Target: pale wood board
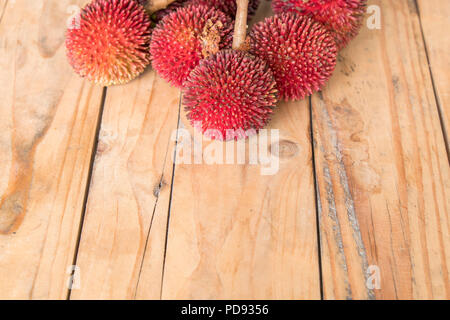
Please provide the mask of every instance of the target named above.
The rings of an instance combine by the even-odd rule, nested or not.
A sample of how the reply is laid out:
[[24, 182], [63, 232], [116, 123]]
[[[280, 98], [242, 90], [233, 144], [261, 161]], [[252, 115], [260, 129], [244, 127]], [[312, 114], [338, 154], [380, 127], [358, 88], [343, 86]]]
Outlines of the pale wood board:
[[[245, 164], [185, 164], [177, 162], [175, 170], [162, 294], [162, 299], [320, 299], [320, 288], [313, 173], [311, 155], [309, 104], [304, 102], [280, 103], [269, 128], [280, 130], [279, 170], [272, 175], [262, 175], [261, 166], [249, 164], [248, 157]], [[214, 148], [224, 148], [223, 142], [203, 143], [203, 157]], [[262, 12], [267, 16], [270, 3], [262, 3]], [[190, 137], [192, 145], [200, 142], [201, 135]], [[274, 143], [268, 147], [267, 153], [275, 147]], [[233, 141], [225, 143], [233, 145]], [[248, 140], [246, 143], [248, 156]]]
[[450, 117], [450, 58], [450, 37], [448, 33], [450, 14], [450, 2], [447, 0], [417, 0], [422, 28], [429, 61], [434, 82], [438, 104], [441, 114], [443, 128], [445, 132], [448, 153], [450, 149], [449, 143]]
[[[280, 156], [279, 171], [274, 175], [262, 175], [260, 165], [243, 164], [239, 165], [177, 164], [175, 172], [162, 295], [162, 299], [263, 299], [320, 299], [320, 290], [313, 178], [309, 134], [309, 112], [308, 103], [280, 103], [279, 110], [269, 128], [280, 130]], [[208, 153], [214, 146], [221, 148], [221, 142], [204, 144], [203, 153]]]
[[97, 125], [103, 89], [87, 83], [74, 74], [66, 61], [64, 45], [64, 34], [68, 17], [67, 7], [72, 4], [81, 4], [83, 1], [42, 1], [17, 0], [0, 3], [0, 66], [0, 129], [0, 298], [19, 299], [65, 299], [68, 292], [68, 282], [74, 257]]
[[[415, 3], [408, 0], [369, 1], [381, 8], [382, 22], [380, 30], [370, 30], [364, 25], [360, 34], [341, 54], [336, 72], [323, 93], [312, 97], [314, 148], [318, 189], [324, 299], [426, 299], [450, 299], [449, 269], [450, 249], [449, 215], [450, 201], [450, 174], [446, 152]], [[366, 285], [369, 265], [372, 272], [379, 268], [380, 289], [372, 289]]]
[[[263, 176], [259, 165], [243, 164], [173, 164], [174, 156], [180, 161], [185, 140], [178, 134], [178, 150], [174, 150], [177, 125], [193, 134], [180, 103], [180, 93], [150, 70], [128, 85], [108, 88], [101, 118], [103, 89], [79, 79], [67, 64], [63, 42], [66, 22], [75, 7], [89, 1], [0, 0], [0, 129], [0, 298], [65, 299], [162, 299], [213, 298], [321, 299], [321, 285], [325, 299], [450, 299], [450, 223], [450, 174], [444, 136], [449, 126], [448, 98], [449, 38], [445, 33], [450, 4], [445, 0], [369, 0], [381, 9], [381, 30], [370, 30], [364, 25], [360, 34], [340, 56], [337, 71], [325, 89], [309, 101], [280, 103], [268, 129], [280, 129], [279, 171], [275, 175]], [[78, 266], [80, 287], [67, 290], [73, 262]], [[367, 287], [369, 265], [373, 273], [379, 267], [380, 289]], [[255, 22], [270, 14], [270, 2], [262, 0]], [[223, 145], [218, 142], [203, 143], [203, 154]], [[10, 230], [9, 223], [17, 216], [16, 225]], [[99, 143], [94, 142], [100, 124]], [[199, 143], [200, 135], [188, 141]]]
[[170, 146], [176, 142], [171, 140], [172, 133], [177, 127], [179, 108], [179, 90], [172, 87], [157, 76], [154, 71], [148, 70], [138, 79], [126, 85], [108, 88], [101, 125], [98, 148], [94, 166], [85, 218], [77, 260], [77, 265], [80, 269], [82, 285], [79, 290], [72, 290], [70, 299], [131, 299], [135, 297], [145, 249], [152, 258], [151, 267], [145, 266], [152, 270], [152, 283], [150, 287], [146, 285], [147, 298], [159, 298], [164, 247], [165, 229], [172, 171], [172, 157], [169, 153]]

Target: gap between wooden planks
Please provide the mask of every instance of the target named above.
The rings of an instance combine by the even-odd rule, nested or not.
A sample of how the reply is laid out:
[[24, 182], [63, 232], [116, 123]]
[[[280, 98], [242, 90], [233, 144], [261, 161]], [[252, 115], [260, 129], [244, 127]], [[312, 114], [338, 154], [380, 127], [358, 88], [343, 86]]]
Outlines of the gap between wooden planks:
[[134, 298], [145, 249], [149, 248], [145, 255], [153, 256], [152, 270], [155, 292], [149, 292], [149, 297], [155, 298], [159, 296], [162, 262], [164, 249], [165, 227], [172, 171], [172, 156], [169, 151], [172, 131], [176, 129], [179, 109], [179, 90], [170, 86], [150, 70], [137, 80], [127, 85], [109, 88], [105, 103], [97, 151], [79, 249], [76, 264], [80, 268], [82, 284], [79, 290], [72, 290], [71, 299], [115, 299]]
[[[80, 290], [72, 290], [71, 299], [96, 298], [206, 298], [320, 298], [320, 290], [311, 149], [309, 134], [309, 108], [306, 102], [280, 104], [280, 111], [272, 123], [272, 128], [279, 128], [283, 122], [287, 128], [281, 131], [282, 155], [280, 171], [276, 176], [261, 176], [259, 166], [241, 165], [173, 165], [173, 131], [177, 126], [180, 103], [178, 92], [150, 71], [128, 86], [108, 88], [99, 143], [99, 151], [95, 161], [87, 208], [77, 260], [83, 283]], [[266, 2], [261, 11], [267, 14], [270, 4]]]
[[[315, 205], [310, 197], [315, 183], [308, 179], [308, 170], [312, 175], [308, 127], [309, 112], [305, 103], [279, 105], [287, 111], [278, 113], [271, 125], [276, 127], [283, 122], [282, 138], [290, 142], [287, 150], [301, 150], [294, 158], [284, 159], [279, 175], [271, 181], [258, 175], [257, 168], [241, 167], [242, 175], [232, 168], [219, 169], [208, 166], [176, 166], [173, 187], [170, 191], [173, 168], [170, 133], [178, 125], [179, 93], [148, 71], [143, 77], [125, 87], [111, 88], [108, 93], [97, 156], [77, 260], [81, 277], [81, 290], [72, 290], [72, 298], [154, 298], [201, 297], [282, 297], [321, 298], [314, 231], [298, 232], [316, 225], [308, 215], [292, 215]], [[318, 186], [324, 296], [328, 298], [433, 298], [448, 297], [448, 169], [438, 115], [414, 2], [405, 0], [392, 3], [372, 1], [381, 7], [385, 22], [381, 31], [365, 30], [343, 54], [336, 74], [323, 94], [312, 99], [316, 171]], [[67, 269], [73, 258], [101, 99], [101, 89], [82, 83], [67, 67], [61, 46], [63, 15], [67, 6], [76, 1], [45, 2], [37, 1], [31, 7], [26, 1], [16, 0], [13, 13], [7, 5], [0, 26], [0, 33], [11, 35], [1, 40], [2, 62], [8, 71], [2, 79], [6, 107], [2, 109], [1, 126], [9, 129], [1, 136], [4, 161], [0, 183], [2, 198], [10, 189], [13, 154], [29, 141], [36, 141], [32, 164], [33, 175], [16, 184], [28, 186], [25, 218], [16, 235], [0, 236], [0, 273], [0, 291], [8, 298], [64, 298], [67, 292]], [[202, 191], [219, 186], [197, 183], [208, 177], [219, 177], [226, 196], [237, 193], [230, 181], [234, 181], [241, 195], [229, 202]], [[367, 290], [367, 265], [379, 266], [381, 274], [381, 290]], [[299, 204], [289, 199], [273, 205], [285, 189], [298, 191], [296, 198], [307, 197]], [[53, 100], [53, 95], [36, 95], [62, 89], [62, 96], [55, 108], [40, 108]], [[41, 79], [51, 79], [42, 88], [23, 88], [27, 74], [35, 74], [35, 86], [42, 85]], [[49, 127], [29, 116], [34, 109], [37, 115], [55, 113]], [[248, 184], [269, 190], [258, 198], [258, 193], [245, 193]], [[172, 200], [167, 251], [165, 242], [170, 196]], [[204, 200], [227, 205], [216, 211], [209, 210]], [[39, 38], [43, 43], [36, 51], [26, 50]], [[33, 140], [38, 128], [46, 128], [43, 137]], [[294, 218], [304, 219], [286, 227], [280, 224]], [[279, 183], [289, 173], [293, 184]], [[259, 216], [251, 212], [257, 204], [262, 205]], [[193, 185], [190, 198], [183, 190]], [[217, 218], [225, 219], [219, 227], [214, 223]], [[293, 169], [304, 163], [303, 173]], [[21, 22], [24, 15], [30, 17], [30, 23]], [[166, 258], [163, 285], [162, 281], [164, 254]], [[14, 107], [24, 105], [24, 114]], [[288, 125], [297, 116], [301, 122]], [[29, 103], [38, 97], [42, 104]], [[42, 74], [34, 71], [44, 64]], [[268, 216], [278, 219], [257, 221]], [[297, 282], [282, 282], [297, 277]], [[47, 38], [50, 28], [56, 32]], [[38, 23], [39, 33], [31, 23]], [[24, 100], [23, 92], [32, 98]]]
[[71, 272], [91, 160], [91, 156], [95, 138], [103, 90], [84, 81], [74, 74], [66, 61], [64, 46], [64, 34], [68, 15], [66, 11], [70, 4], [82, 5], [83, 1], [31, 1], [25, 0], [7, 1], [1, 0], [0, 8], [0, 127], [0, 298], [8, 299], [65, 299], [68, 292], [67, 280]]
[[[369, 1], [382, 9], [382, 30], [370, 30], [364, 27], [358, 38], [341, 53], [336, 73], [322, 93], [314, 95], [312, 100], [314, 149], [318, 189], [324, 299], [450, 299], [449, 265], [450, 251], [449, 217], [450, 199], [450, 176], [448, 162], [417, 12], [414, 1], [400, 0], [396, 1]], [[368, 286], [369, 276], [379, 277], [379, 282]]]
[[[320, 281], [314, 195], [314, 181], [312, 173], [309, 104], [304, 101], [280, 104], [268, 129], [279, 129], [280, 169], [275, 175], [262, 176], [261, 166], [247, 165], [177, 165], [175, 170], [162, 291], [163, 299], [301, 299], [320, 299]], [[269, 2], [261, 4], [258, 21], [272, 14]], [[207, 149], [209, 145], [202, 148], [205, 154]], [[185, 125], [184, 112], [181, 117]]]
[[428, 60], [430, 65], [435, 95], [440, 112], [441, 119], [441, 123], [446, 141], [447, 151], [448, 156], [450, 157], [449, 131], [450, 129], [450, 78], [449, 74], [450, 66], [450, 62], [448, 58], [450, 55], [450, 38], [447, 31], [448, 25], [448, 21], [450, 14], [450, 3], [445, 0], [417, 0], [424, 39], [427, 50]]

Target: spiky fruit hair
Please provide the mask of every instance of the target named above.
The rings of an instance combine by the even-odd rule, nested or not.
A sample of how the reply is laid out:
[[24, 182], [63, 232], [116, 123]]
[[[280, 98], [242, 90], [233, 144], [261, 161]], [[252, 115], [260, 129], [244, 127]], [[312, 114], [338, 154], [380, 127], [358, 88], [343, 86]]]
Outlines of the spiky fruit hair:
[[143, 72], [150, 62], [149, 46], [151, 35], [151, 21], [143, 6], [134, 0], [95, 0], [86, 6], [71, 22], [66, 34], [66, 46], [68, 59], [75, 72], [91, 81], [104, 86], [127, 83]]
[[[163, 19], [154, 29], [150, 46], [150, 50], [152, 58], [152, 65], [161, 77], [176, 86], [181, 87], [183, 83], [191, 71], [198, 65], [199, 61], [210, 54], [231, 46], [233, 25], [232, 20], [221, 11], [205, 6], [190, 5], [186, 7], [180, 8], [166, 16]], [[212, 47], [216, 48], [214, 52], [209, 52]]]
[[[235, 18], [236, 12], [237, 7], [236, 0], [177, 0], [172, 2], [168, 7], [155, 13], [156, 20], [160, 20], [166, 15], [171, 12], [172, 12], [181, 7], [193, 4], [196, 5], [205, 5], [219, 10], [226, 14], [233, 19]], [[248, 11], [248, 18], [251, 18], [255, 13], [258, 8], [260, 0], [249, 0]]]
[[253, 27], [249, 35], [250, 41], [250, 52], [266, 61], [273, 72], [276, 80], [280, 98], [287, 100], [295, 100], [302, 99], [316, 91], [331, 77], [336, 65], [337, 48], [333, 38], [323, 25], [306, 16], [297, 15], [289, 13], [284, 13], [267, 18]]
[[339, 50], [345, 47], [351, 39], [357, 35], [362, 24], [362, 21], [365, 11], [367, 0], [273, 0], [272, 5], [273, 9], [276, 13], [291, 12], [309, 16], [324, 24], [327, 29], [332, 32]]
[[183, 101], [188, 118], [194, 127], [199, 127], [204, 134], [213, 139], [220, 140], [241, 139], [255, 133], [267, 124], [277, 102], [277, 94], [276, 85], [272, 72], [264, 61], [258, 58], [241, 51], [233, 50], [224, 50], [204, 60], [193, 70], [184, 84], [185, 88], [183, 96]]

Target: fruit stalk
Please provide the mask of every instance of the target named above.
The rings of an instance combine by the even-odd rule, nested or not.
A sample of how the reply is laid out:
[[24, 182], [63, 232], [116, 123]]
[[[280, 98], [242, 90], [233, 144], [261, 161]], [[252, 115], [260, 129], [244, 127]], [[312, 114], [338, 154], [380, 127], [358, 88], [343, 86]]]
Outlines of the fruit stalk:
[[247, 22], [248, 8], [249, 0], [237, 0], [237, 6], [235, 22], [234, 31], [233, 42], [232, 49], [239, 50], [243, 48], [245, 44], [247, 27]]

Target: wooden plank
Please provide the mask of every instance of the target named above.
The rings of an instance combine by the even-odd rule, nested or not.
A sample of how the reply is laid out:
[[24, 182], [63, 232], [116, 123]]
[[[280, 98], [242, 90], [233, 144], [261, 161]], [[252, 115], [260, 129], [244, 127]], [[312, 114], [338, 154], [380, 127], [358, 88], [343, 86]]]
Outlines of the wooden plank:
[[[449, 275], [450, 243], [449, 220], [450, 196], [450, 175], [448, 163], [417, 13], [414, 1], [405, 0], [389, 1], [369, 1], [382, 9], [381, 30], [370, 30], [364, 26], [360, 35], [341, 55], [335, 75], [323, 93], [312, 98], [314, 147], [318, 187], [324, 297], [328, 299], [392, 299], [450, 298]], [[379, 290], [374, 280], [380, 276]], [[367, 287], [368, 279], [373, 285]]]
[[[309, 112], [307, 103], [283, 103], [269, 128], [280, 129], [280, 165], [278, 174], [261, 176], [261, 167], [253, 165], [236, 165], [180, 164], [176, 166], [169, 230], [169, 234], [162, 297], [166, 299], [261, 299], [320, 299], [320, 290], [315, 217], [314, 186], [309, 139]], [[211, 143], [202, 150], [212, 149]]]
[[[168, 210], [172, 165], [169, 148], [172, 143], [170, 139], [172, 131], [176, 129], [179, 110], [179, 90], [170, 86], [157, 76], [154, 71], [148, 70], [142, 77], [126, 85], [108, 88], [99, 138], [99, 145], [95, 161], [86, 214], [77, 261], [77, 265], [80, 269], [82, 283], [79, 290], [72, 290], [71, 299], [131, 299], [135, 297], [145, 249], [152, 250], [152, 271], [157, 274], [147, 292], [157, 292], [151, 298], [159, 298], [165, 235], [165, 224]], [[162, 237], [159, 242], [154, 237]]]
[[65, 299], [68, 292], [68, 282], [75, 251], [94, 141], [101, 104], [102, 88], [90, 85], [74, 75], [66, 61], [64, 45], [64, 35], [69, 5], [79, 4], [83, 1], [71, 1], [17, 0], [0, 3], [0, 43], [0, 129], [0, 298]]
[[[248, 157], [245, 164], [183, 164], [178, 161], [175, 170], [162, 295], [162, 299], [235, 299], [239, 298], [252, 299], [320, 299], [320, 289], [314, 187], [311, 154], [309, 105], [305, 102], [281, 103], [268, 129], [279, 129], [279, 139], [270, 144], [269, 150], [274, 150], [274, 143], [280, 143], [279, 170], [273, 175], [262, 175], [261, 166], [249, 164]], [[223, 148], [222, 142], [203, 143], [203, 156], [211, 152], [211, 148]], [[201, 135], [187, 139], [199, 144]], [[249, 141], [246, 141], [247, 151], [249, 156]], [[226, 142], [228, 148], [234, 142]]]
[[6, 7], [8, 0], [1, 0], [0, 3], [0, 23], [2, 19], [6, 9]]
[[445, 133], [447, 145], [447, 153], [450, 149], [449, 143], [450, 117], [450, 77], [449, 73], [450, 67], [450, 38], [447, 33], [448, 26], [448, 22], [450, 15], [450, 2], [446, 0], [418, 0], [420, 18], [429, 60], [435, 87], [438, 104], [441, 113], [442, 123]]

